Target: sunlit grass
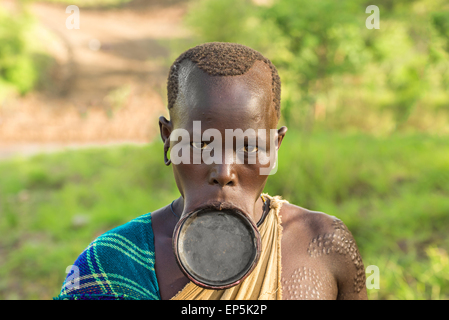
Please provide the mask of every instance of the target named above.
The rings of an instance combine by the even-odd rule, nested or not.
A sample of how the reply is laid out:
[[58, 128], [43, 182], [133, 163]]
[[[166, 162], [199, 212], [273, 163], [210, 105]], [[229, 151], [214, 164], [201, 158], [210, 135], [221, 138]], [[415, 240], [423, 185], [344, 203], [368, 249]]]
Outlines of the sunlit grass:
[[[265, 191], [273, 195], [282, 195], [292, 203], [317, 211], [322, 211], [342, 219], [354, 235], [359, 247], [365, 266], [376, 265], [380, 271], [380, 289], [367, 290], [371, 299], [449, 299], [447, 249], [449, 245], [447, 230], [449, 222], [449, 152], [445, 138], [414, 135], [379, 138], [363, 135], [318, 132], [308, 137], [289, 131], [281, 147], [278, 172], [269, 178]], [[179, 195], [172, 174], [172, 169], [163, 164], [162, 144], [158, 142], [144, 147], [133, 146], [75, 151], [0, 162], [0, 299], [29, 298], [49, 299], [57, 295], [65, 275], [65, 270], [95, 237], [142, 214], [153, 211], [169, 203]]]

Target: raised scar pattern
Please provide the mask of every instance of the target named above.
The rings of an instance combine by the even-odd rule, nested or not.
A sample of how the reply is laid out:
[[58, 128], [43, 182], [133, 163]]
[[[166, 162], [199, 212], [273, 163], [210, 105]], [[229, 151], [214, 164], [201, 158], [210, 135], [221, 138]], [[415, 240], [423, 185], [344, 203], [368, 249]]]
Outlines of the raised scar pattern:
[[332, 224], [334, 231], [333, 233], [328, 233], [321, 235], [319, 235], [312, 240], [307, 250], [309, 255], [314, 258], [333, 253], [337, 253], [341, 255], [349, 255], [356, 269], [356, 274], [353, 279], [354, 291], [358, 293], [362, 290], [365, 285], [366, 279], [362, 260], [354, 240], [350, 232], [341, 220], [335, 219]]
[[290, 278], [286, 279], [283, 279], [283, 288], [288, 292], [287, 300], [291, 299], [298, 300], [305, 299], [303, 300], [314, 299], [319, 300], [323, 299], [327, 299], [325, 292], [325, 286], [331, 286], [327, 282], [325, 277], [321, 277], [314, 269], [305, 267], [300, 267], [294, 271]]

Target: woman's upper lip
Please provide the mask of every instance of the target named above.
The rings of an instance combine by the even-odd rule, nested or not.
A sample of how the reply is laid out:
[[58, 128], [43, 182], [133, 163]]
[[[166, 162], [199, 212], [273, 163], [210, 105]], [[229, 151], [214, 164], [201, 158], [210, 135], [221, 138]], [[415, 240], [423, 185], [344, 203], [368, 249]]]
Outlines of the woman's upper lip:
[[224, 210], [236, 210], [241, 212], [245, 214], [247, 214], [247, 212], [237, 205], [231, 202], [223, 201], [207, 201], [189, 211], [192, 212], [202, 210], [215, 210], [219, 211]]

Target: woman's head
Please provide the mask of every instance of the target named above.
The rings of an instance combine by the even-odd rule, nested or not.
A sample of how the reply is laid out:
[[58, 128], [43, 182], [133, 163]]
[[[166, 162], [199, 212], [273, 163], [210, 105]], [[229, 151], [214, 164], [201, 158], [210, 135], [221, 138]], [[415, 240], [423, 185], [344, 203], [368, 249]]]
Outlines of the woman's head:
[[[188, 156], [189, 161], [173, 164], [173, 171], [178, 188], [184, 199], [184, 214], [208, 203], [220, 203], [233, 206], [252, 216], [255, 202], [263, 190], [268, 175], [259, 174], [263, 168], [268, 168], [274, 164], [261, 161], [268, 154], [278, 149], [286, 131], [285, 127], [275, 131], [279, 119], [280, 93], [280, 80], [273, 65], [259, 53], [245, 46], [227, 43], [209, 43], [188, 50], [177, 59], [171, 68], [168, 83], [168, 91], [170, 120], [160, 117], [161, 136], [166, 146], [182, 152], [201, 153], [201, 161], [193, 161], [193, 155]], [[183, 131], [190, 139], [169, 139], [175, 130]], [[243, 147], [239, 148], [237, 142], [239, 129], [244, 133], [242, 137]], [[216, 157], [214, 162], [207, 161], [206, 157]], [[230, 132], [238, 133], [229, 140]], [[207, 136], [207, 132], [215, 134]]]

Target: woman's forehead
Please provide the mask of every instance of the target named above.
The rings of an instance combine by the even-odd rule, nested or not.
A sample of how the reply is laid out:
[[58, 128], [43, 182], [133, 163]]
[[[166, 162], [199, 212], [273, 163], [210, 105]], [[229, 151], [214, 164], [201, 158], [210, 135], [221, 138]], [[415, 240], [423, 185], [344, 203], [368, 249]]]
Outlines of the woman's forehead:
[[276, 126], [277, 119], [273, 104], [272, 93], [271, 73], [265, 63], [258, 61], [246, 74], [238, 76], [210, 76], [190, 62], [185, 64], [179, 74], [179, 84], [177, 101], [170, 113], [175, 126], [188, 126], [193, 121], [201, 121], [206, 124], [227, 125], [232, 127], [246, 125], [254, 125], [258, 127], [269, 127]]

